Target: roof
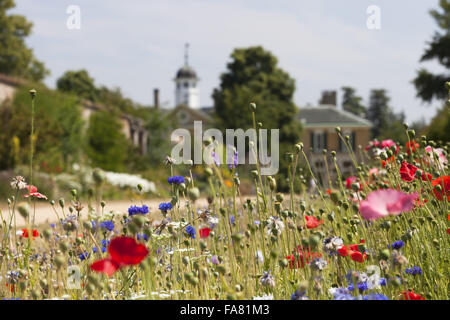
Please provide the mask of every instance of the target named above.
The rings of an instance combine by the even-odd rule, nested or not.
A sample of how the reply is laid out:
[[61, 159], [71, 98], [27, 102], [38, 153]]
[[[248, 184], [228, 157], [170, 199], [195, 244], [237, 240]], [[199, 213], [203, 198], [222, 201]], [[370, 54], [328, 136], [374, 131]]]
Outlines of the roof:
[[17, 87], [26, 83], [26, 80], [19, 78], [11, 76], [6, 75], [4, 74], [0, 74], [0, 83], [3, 83], [12, 86]]
[[187, 79], [197, 79], [197, 76], [195, 71], [190, 66], [186, 65], [179, 69], [176, 75], [176, 79], [182, 79], [180, 78]]
[[369, 121], [363, 118], [346, 111], [339, 109], [333, 105], [322, 105], [315, 107], [308, 107], [300, 108], [298, 118], [302, 123], [304, 127], [338, 127], [336, 126], [345, 127], [372, 127], [372, 123]]
[[187, 112], [191, 115], [191, 119], [195, 120], [199, 120], [208, 122], [212, 121], [212, 117], [207, 113], [202, 110], [198, 109], [189, 108], [189, 107], [183, 104], [181, 104], [174, 109], [172, 110], [167, 110], [169, 115], [175, 115], [180, 113], [181, 112]]

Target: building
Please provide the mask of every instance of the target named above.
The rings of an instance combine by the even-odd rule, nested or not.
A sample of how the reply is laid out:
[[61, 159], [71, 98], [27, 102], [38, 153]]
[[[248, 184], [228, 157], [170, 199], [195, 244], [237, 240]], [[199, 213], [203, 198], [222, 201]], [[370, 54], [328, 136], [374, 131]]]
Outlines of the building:
[[177, 71], [176, 76], [174, 80], [176, 85], [175, 94], [175, 107], [183, 104], [189, 107], [189, 108], [196, 109], [200, 108], [200, 103], [198, 83], [199, 79], [194, 69], [188, 65], [188, 44], [186, 44], [185, 51], [185, 61], [184, 66]]
[[[349, 141], [358, 161], [361, 157], [358, 146], [364, 147], [369, 143], [371, 123], [367, 120], [346, 111], [339, 109], [336, 105], [336, 97], [335, 93], [326, 92], [326, 96], [322, 97], [321, 102], [326, 101], [330, 104], [318, 104], [320, 106], [300, 108], [298, 118], [301, 122], [303, 127], [302, 140], [304, 148], [312, 168], [320, 182], [328, 187], [328, 181], [323, 151], [325, 148], [328, 152], [335, 151], [338, 165], [341, 172], [344, 177], [356, 174], [352, 160], [345, 145], [336, 133], [336, 127], [341, 127], [342, 137], [349, 136]], [[329, 161], [328, 168], [332, 181], [336, 179], [336, 170], [333, 163]]]
[[175, 104], [174, 109], [165, 110], [169, 117], [176, 120], [177, 126], [193, 131], [194, 125], [194, 121], [202, 121], [203, 128], [208, 128], [213, 122], [212, 107], [200, 107], [200, 94], [198, 84], [199, 79], [196, 72], [188, 63], [188, 43], [185, 46], [184, 66], [177, 71], [175, 79]]
[[[147, 151], [147, 145], [148, 133], [144, 126], [143, 119], [132, 117], [126, 114], [122, 114], [119, 119], [122, 124], [122, 133], [131, 141], [134, 146], [138, 148], [141, 154], [145, 154]], [[25, 80], [1, 74], [0, 75], [0, 108], [7, 100], [12, 101], [15, 93], [19, 87], [26, 86], [28, 82]], [[101, 109], [108, 110], [108, 106], [86, 100], [82, 100], [80, 104], [82, 108], [82, 118], [88, 123], [91, 114]]]

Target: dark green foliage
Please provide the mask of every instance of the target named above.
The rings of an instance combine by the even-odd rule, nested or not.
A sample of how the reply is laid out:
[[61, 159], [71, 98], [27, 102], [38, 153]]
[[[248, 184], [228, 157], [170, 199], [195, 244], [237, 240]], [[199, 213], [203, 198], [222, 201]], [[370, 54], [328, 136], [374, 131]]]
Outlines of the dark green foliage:
[[[248, 103], [255, 102], [257, 107], [256, 112], [257, 121], [263, 123], [263, 128], [270, 129], [280, 129], [280, 173], [285, 176], [287, 169], [287, 165], [284, 159], [284, 153], [292, 151], [293, 145], [300, 140], [301, 126], [296, 119], [298, 111], [292, 100], [295, 89], [295, 81], [284, 71], [277, 66], [277, 58], [259, 46], [240, 49], [235, 49], [231, 55], [232, 60], [227, 66], [227, 71], [221, 75], [220, 89], [215, 89], [213, 95], [215, 111], [219, 119], [219, 125], [224, 129], [228, 128], [233, 129], [241, 128], [245, 130], [253, 126], [252, 119], [252, 113]], [[286, 191], [285, 177], [280, 179], [280, 190]]]
[[90, 77], [87, 71], [83, 69], [78, 71], [68, 71], [63, 74], [57, 81], [57, 89], [63, 92], [67, 92], [92, 101], [96, 101], [98, 96], [97, 88], [96, 88], [94, 83], [94, 79]]
[[433, 74], [424, 69], [420, 69], [417, 74], [417, 76], [413, 81], [417, 91], [417, 96], [426, 102], [430, 102], [434, 99], [442, 100], [447, 97], [447, 91], [444, 86], [445, 82], [450, 80], [450, 76], [449, 72], [450, 66], [450, 0], [440, 0], [440, 10], [431, 10], [430, 13], [433, 16], [442, 32], [437, 32], [436, 31], [425, 52], [420, 59], [421, 62], [425, 61], [436, 60], [443, 66], [444, 66], [447, 72], [440, 74]]
[[35, 58], [32, 49], [27, 47], [25, 43], [25, 38], [30, 35], [32, 28], [32, 23], [23, 16], [14, 14], [7, 14], [7, 11], [15, 7], [15, 2], [12, 0], [0, 0], [0, 73], [19, 77], [36, 81], [42, 80], [45, 76], [49, 74], [49, 71], [45, 69], [44, 64]]
[[[37, 85], [35, 124], [36, 150], [35, 161], [36, 165], [48, 171], [55, 169], [61, 170], [71, 162], [78, 159], [81, 148], [83, 122], [81, 116], [81, 109], [77, 98], [73, 96], [59, 93]], [[29, 87], [18, 88], [13, 101], [0, 106], [0, 116], [2, 124], [0, 128], [0, 169], [11, 168], [19, 164], [27, 163], [29, 159], [31, 114], [31, 101], [29, 93]]]
[[362, 103], [362, 98], [358, 96], [356, 96], [356, 92], [354, 88], [350, 87], [342, 87], [343, 93], [343, 99], [342, 104], [343, 110], [350, 112], [356, 115], [364, 117], [366, 113], [366, 108]]
[[130, 151], [129, 141], [122, 132], [122, 125], [119, 120], [118, 116], [109, 110], [101, 110], [94, 113], [90, 116], [88, 129], [86, 135], [86, 153], [91, 161], [91, 165], [94, 167], [99, 167], [105, 170], [114, 171], [123, 171], [125, 168], [125, 162]]
[[385, 89], [373, 89], [370, 94], [368, 111], [367, 112], [367, 119], [373, 123], [372, 132], [372, 137], [379, 137], [380, 135], [389, 125], [390, 108], [388, 104], [390, 99], [387, 94]]

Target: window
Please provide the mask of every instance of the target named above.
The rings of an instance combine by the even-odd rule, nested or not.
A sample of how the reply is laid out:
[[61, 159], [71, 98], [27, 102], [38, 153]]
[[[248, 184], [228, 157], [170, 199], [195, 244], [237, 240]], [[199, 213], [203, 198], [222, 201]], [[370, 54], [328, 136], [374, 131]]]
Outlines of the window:
[[322, 152], [322, 150], [327, 148], [327, 133], [325, 132], [311, 132], [310, 136], [311, 140], [311, 147], [314, 153], [318, 153]]
[[188, 86], [188, 82], [184, 82], [184, 87], [187, 88]]
[[[346, 136], [349, 136], [350, 140], [349, 141], [351, 147], [354, 152], [355, 150], [355, 142], [356, 138], [355, 133], [354, 131], [348, 131], [342, 133], [344, 140]], [[349, 152], [348, 151], [343, 141], [338, 136], [339, 142], [339, 152], [345, 153]]]

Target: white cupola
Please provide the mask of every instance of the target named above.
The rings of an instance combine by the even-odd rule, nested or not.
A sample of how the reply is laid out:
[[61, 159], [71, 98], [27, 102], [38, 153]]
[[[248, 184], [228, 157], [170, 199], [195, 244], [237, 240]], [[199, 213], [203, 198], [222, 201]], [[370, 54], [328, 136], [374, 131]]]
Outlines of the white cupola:
[[197, 77], [196, 73], [188, 64], [188, 50], [189, 44], [185, 44], [185, 62], [183, 67], [178, 70], [176, 76], [174, 80], [176, 85], [175, 96], [175, 107], [182, 104], [186, 105], [190, 108], [197, 109], [195, 108], [200, 108], [199, 90], [197, 84], [200, 79]]

